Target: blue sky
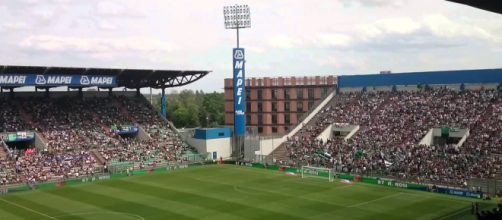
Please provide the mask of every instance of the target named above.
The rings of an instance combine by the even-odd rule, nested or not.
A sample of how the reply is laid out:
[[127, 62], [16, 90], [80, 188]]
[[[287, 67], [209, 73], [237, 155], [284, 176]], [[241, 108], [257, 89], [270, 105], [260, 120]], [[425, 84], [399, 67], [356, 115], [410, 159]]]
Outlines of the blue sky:
[[212, 91], [223, 91], [223, 79], [231, 76], [231, 51], [235, 44], [235, 32], [224, 29], [222, 7], [237, 3], [250, 5], [252, 14], [252, 28], [241, 31], [241, 46], [247, 49], [247, 77], [357, 74], [376, 73], [382, 70], [397, 72], [486, 68], [500, 68], [502, 59], [502, 15], [440, 0], [258, 0], [248, 1], [232, 0], [136, 0], [2, 0], [0, 6], [0, 65], [33, 65], [164, 69], [200, 69], [213, 71], [209, 76], [184, 88]]

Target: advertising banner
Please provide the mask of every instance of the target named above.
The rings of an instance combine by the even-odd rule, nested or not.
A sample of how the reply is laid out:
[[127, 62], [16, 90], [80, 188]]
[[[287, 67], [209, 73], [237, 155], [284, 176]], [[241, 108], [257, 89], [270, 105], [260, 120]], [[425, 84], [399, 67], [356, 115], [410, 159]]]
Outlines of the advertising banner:
[[234, 130], [236, 136], [245, 136], [246, 131], [245, 127], [246, 123], [245, 108], [246, 104], [245, 99], [246, 96], [245, 92], [245, 63], [244, 48], [233, 48], [233, 86], [234, 108]]
[[117, 81], [115, 76], [91, 75], [46, 75], [24, 74], [0, 74], [0, 86], [60, 86], [83, 87], [93, 86], [104, 87], [117, 87]]

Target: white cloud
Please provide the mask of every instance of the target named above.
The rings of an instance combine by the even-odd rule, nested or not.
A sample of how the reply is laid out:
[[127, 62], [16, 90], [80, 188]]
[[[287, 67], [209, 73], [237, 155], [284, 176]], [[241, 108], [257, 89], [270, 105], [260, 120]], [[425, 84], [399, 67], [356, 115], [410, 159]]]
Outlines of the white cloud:
[[0, 24], [0, 31], [9, 32], [20, 31], [24, 30], [28, 30], [29, 28], [29, 27], [26, 23], [22, 22], [17, 22], [13, 23], [10, 23]]
[[443, 15], [428, 15], [424, 17], [424, 25], [434, 34], [440, 37], [448, 38], [452, 38], [465, 37], [486, 40], [493, 42], [502, 42], [502, 35], [493, 33], [481, 27], [468, 24], [463, 24], [455, 22], [447, 17]]
[[342, 47], [346, 47], [350, 46], [353, 42], [352, 38], [350, 36], [343, 34], [333, 33], [329, 33], [331, 34], [319, 34], [318, 39], [319, 43], [323, 46]]
[[344, 5], [347, 6], [353, 6], [374, 7], [393, 6], [401, 6], [406, 1], [404, 0], [341, 0]]
[[270, 37], [268, 40], [268, 45], [273, 48], [284, 49], [289, 49], [296, 48], [302, 46], [302, 40], [301, 40], [297, 38], [290, 37], [283, 35], [275, 35], [277, 36]]
[[126, 1], [124, 1], [120, 0], [122, 1], [101, 1], [96, 5], [96, 9], [95, 13], [98, 15], [103, 16], [120, 17], [124, 18], [139, 17], [143, 16], [146, 14], [140, 9], [142, 9], [141, 4], [134, 4], [134, 2]]
[[419, 30], [423, 26], [419, 22], [412, 19], [408, 17], [400, 17], [396, 18], [390, 18], [382, 19], [370, 24], [365, 24], [356, 26], [356, 30], [360, 33], [361, 38], [365, 39], [369, 39], [373, 38], [378, 37], [385, 34], [410, 34]]
[[157, 52], [162, 51], [169, 52], [174, 51], [176, 47], [163, 41], [149, 37], [141, 36], [121, 38], [95, 38], [73, 37], [66, 37], [50, 35], [36, 35], [34, 36], [30, 36], [20, 41], [19, 45], [23, 48], [27, 48], [52, 52], [59, 52], [70, 51], [94, 53], [111, 53], [134, 52]]

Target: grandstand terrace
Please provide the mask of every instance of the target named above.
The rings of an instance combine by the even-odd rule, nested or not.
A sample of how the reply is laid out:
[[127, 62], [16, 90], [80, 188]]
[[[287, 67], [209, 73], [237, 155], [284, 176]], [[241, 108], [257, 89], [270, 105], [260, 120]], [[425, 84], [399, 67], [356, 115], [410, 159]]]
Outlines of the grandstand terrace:
[[[152, 108], [149, 102], [139, 92], [142, 87], [162, 89], [163, 96], [165, 88], [185, 85], [206, 76], [210, 71], [178, 71], [81, 68], [2, 66], [0, 70], [1, 85], [0, 101], [0, 186], [21, 183], [37, 183], [93, 175], [122, 166], [126, 168], [143, 168], [173, 161], [182, 162], [182, 155], [194, 150], [183, 141], [172, 124]], [[35, 92], [14, 92], [14, 87], [35, 86]], [[49, 91], [52, 87], [63, 87], [79, 90], [63, 92]], [[97, 87], [108, 92], [83, 92], [85, 87]], [[135, 88], [137, 92], [113, 91], [113, 88]]]
[[[284, 143], [272, 153], [278, 164], [297, 166], [305, 165], [330, 167], [340, 172], [383, 177], [421, 183], [467, 187], [470, 181], [481, 179], [499, 179], [502, 175], [502, 85], [502, 70], [443, 71], [427, 73], [412, 73], [358, 76], [340, 76], [338, 93], [318, 112]], [[464, 135], [457, 138], [442, 134], [432, 137], [428, 142], [424, 139], [434, 129], [438, 131], [447, 130], [450, 134], [462, 130]], [[356, 129], [354, 134], [348, 138], [336, 131], [335, 126], [344, 126]]]

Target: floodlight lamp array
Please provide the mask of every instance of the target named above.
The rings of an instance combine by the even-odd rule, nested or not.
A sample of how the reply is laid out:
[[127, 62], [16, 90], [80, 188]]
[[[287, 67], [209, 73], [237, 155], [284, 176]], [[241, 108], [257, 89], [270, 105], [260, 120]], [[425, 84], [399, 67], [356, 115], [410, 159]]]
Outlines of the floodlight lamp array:
[[232, 6], [225, 6], [223, 10], [224, 14], [224, 18], [225, 28], [228, 29], [251, 28], [251, 23], [250, 10], [248, 5], [234, 5]]

